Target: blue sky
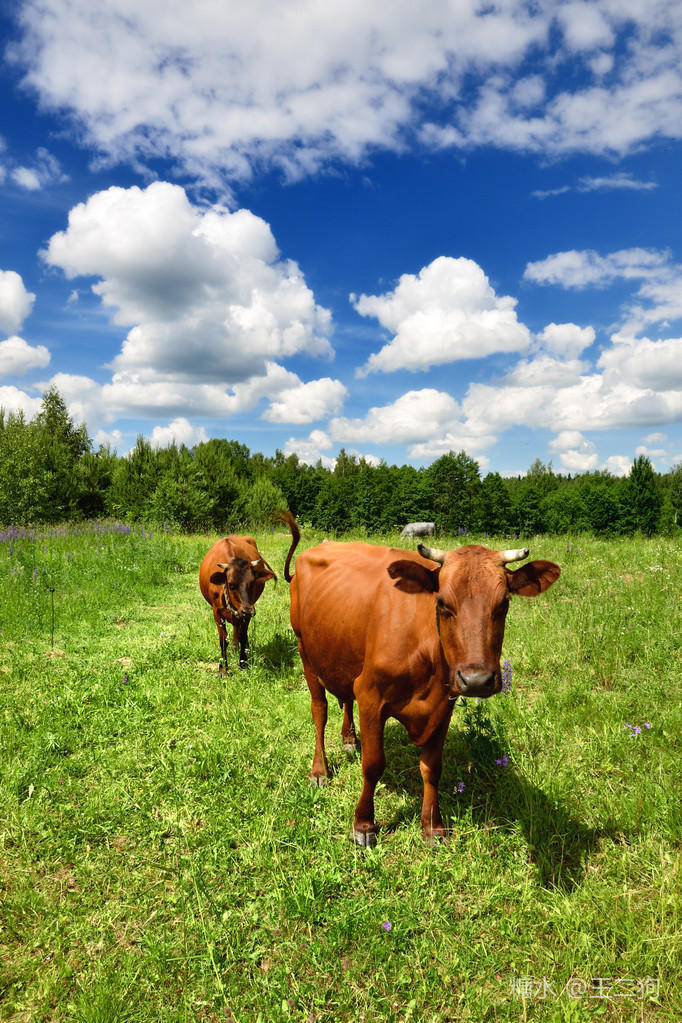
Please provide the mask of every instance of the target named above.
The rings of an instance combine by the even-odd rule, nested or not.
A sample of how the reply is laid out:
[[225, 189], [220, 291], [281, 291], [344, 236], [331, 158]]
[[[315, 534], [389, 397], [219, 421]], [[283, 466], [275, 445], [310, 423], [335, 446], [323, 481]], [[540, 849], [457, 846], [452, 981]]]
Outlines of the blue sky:
[[182, 4], [174, 0], [110, 0], [97, 9], [87, 0], [29, 0], [4, 7], [0, 123], [0, 406], [34, 415], [45, 387], [55, 384], [94, 439], [126, 453], [140, 432], [157, 445], [228, 436], [268, 455], [278, 449], [330, 465], [341, 446], [373, 460], [424, 465], [450, 449], [467, 451], [485, 470], [517, 475], [539, 458], [566, 474], [601, 469], [622, 475], [642, 452], [663, 472], [682, 460], [682, 189], [682, 7], [673, 1], [618, 0], [458, 3], [360, 0]]

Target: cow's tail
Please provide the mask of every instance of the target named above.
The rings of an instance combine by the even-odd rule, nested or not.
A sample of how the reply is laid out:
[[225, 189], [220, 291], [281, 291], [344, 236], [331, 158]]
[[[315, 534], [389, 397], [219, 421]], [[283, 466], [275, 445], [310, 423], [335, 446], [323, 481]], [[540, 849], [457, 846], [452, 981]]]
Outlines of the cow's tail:
[[292, 576], [289, 571], [291, 560], [294, 552], [300, 540], [300, 530], [292, 514], [286, 510], [279, 510], [274, 513], [273, 518], [284, 523], [289, 527], [292, 537], [292, 542], [288, 552], [284, 568], [284, 579], [290, 584]]

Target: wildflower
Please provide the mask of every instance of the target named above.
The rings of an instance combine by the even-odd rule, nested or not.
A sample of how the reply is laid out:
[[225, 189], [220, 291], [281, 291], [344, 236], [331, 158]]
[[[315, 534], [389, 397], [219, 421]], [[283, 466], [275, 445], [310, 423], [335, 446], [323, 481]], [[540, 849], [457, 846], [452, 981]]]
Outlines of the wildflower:
[[456, 790], [458, 794], [460, 794], [464, 791], [465, 787], [465, 783], [462, 781], [460, 781], [457, 786]]
[[495, 760], [496, 765], [506, 767], [509, 763], [509, 758], [506, 754], [501, 757]]
[[392, 925], [390, 921], [391, 920], [385, 920], [382, 924], [383, 929], [387, 932], [391, 930]]
[[651, 728], [651, 724], [649, 722], [645, 722], [643, 723], [645, 728], [649, 729]]
[[507, 696], [511, 690], [512, 684], [512, 663], [510, 659], [508, 659], [503, 662], [502, 669], [502, 692]]

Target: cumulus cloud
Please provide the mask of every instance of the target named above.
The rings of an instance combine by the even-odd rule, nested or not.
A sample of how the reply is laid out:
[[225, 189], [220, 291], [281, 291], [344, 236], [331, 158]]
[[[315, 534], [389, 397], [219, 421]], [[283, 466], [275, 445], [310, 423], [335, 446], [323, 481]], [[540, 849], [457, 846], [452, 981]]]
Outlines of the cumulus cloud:
[[180, 417], [164, 427], [158, 425], [153, 428], [150, 438], [151, 445], [155, 448], [167, 448], [174, 444], [178, 446], [183, 445], [190, 447], [209, 440], [208, 436], [204, 428], [194, 426], [185, 417]]
[[314, 465], [319, 461], [327, 468], [333, 468], [336, 459], [324, 453], [332, 448], [333, 444], [331, 439], [325, 431], [319, 430], [313, 430], [307, 438], [289, 438], [284, 447], [284, 454], [288, 456], [294, 453], [303, 464]]
[[31, 369], [45, 367], [50, 361], [50, 354], [47, 348], [41, 345], [33, 347], [20, 337], [16, 335], [0, 342], [0, 376], [15, 375], [22, 375]]
[[43, 256], [48, 265], [61, 268], [69, 279], [81, 276], [100, 278], [91, 288], [112, 312], [114, 322], [131, 327], [112, 368], [121, 373], [137, 373], [152, 366], [158, 375], [174, 381], [217, 381], [233, 384], [265, 372], [268, 361], [304, 352], [330, 356], [331, 317], [328, 311], [317, 304], [296, 263], [280, 259], [269, 225], [246, 209], [231, 213], [220, 205], [205, 210], [192, 205], [182, 187], [157, 181], [145, 189], [113, 187], [96, 194], [71, 210], [67, 229], [52, 236]]
[[632, 467], [632, 462], [629, 457], [620, 455], [615, 455], [607, 458], [605, 463], [607, 471], [613, 475], [623, 477], [629, 475]]
[[444, 425], [456, 418], [459, 410], [456, 402], [449, 394], [428, 388], [405, 393], [389, 405], [372, 407], [364, 418], [349, 419], [336, 417], [330, 421], [329, 432], [333, 438], [343, 443], [411, 443], [430, 438], [441, 431]]
[[40, 410], [42, 398], [38, 397], [32, 397], [14, 386], [0, 386], [0, 408], [4, 409], [6, 413], [15, 413], [22, 412], [27, 420], [34, 418]]
[[327, 378], [323, 378], [282, 390], [264, 413], [263, 418], [272, 422], [285, 423], [307, 423], [322, 419], [339, 411], [348, 392], [346, 388], [340, 381]]
[[538, 336], [538, 340], [544, 350], [562, 358], [576, 358], [595, 341], [595, 330], [590, 326], [583, 328], [571, 323], [556, 324], [550, 322]]
[[600, 463], [595, 444], [585, 438], [579, 430], [566, 430], [560, 432], [549, 444], [550, 451], [559, 453], [561, 464], [563, 468], [570, 472], [584, 472], [596, 469]]
[[18, 331], [30, 313], [35, 299], [35, 295], [27, 291], [19, 274], [11, 270], [0, 270], [0, 329], [9, 333]]
[[123, 435], [120, 429], [115, 429], [108, 431], [99, 428], [93, 436], [93, 441], [96, 446], [108, 446], [115, 450], [119, 449], [123, 440]]
[[417, 274], [403, 274], [394, 290], [384, 295], [351, 297], [351, 301], [358, 313], [378, 319], [381, 325], [394, 334], [392, 340], [370, 358], [358, 372], [361, 377], [375, 371], [389, 372], [399, 369], [418, 370], [463, 359], [482, 358], [492, 353], [522, 351], [530, 345], [530, 332], [518, 320], [515, 310], [516, 300], [510, 297], [498, 297], [481, 268], [471, 259], [440, 256]]
[[[682, 136], [682, 32], [674, 0], [645, 5], [604, 0], [529, 5], [507, 0], [492, 5], [454, 4], [439, 0], [420, 7], [407, 0], [388, 5], [379, 0], [331, 0], [315, 7], [264, 0], [254, 5], [196, 5], [190, 18], [181, 5], [111, 0], [94, 14], [88, 0], [25, 0], [18, 13], [21, 36], [8, 52], [46, 108], [70, 111], [85, 142], [108, 159], [138, 162], [172, 154], [182, 170], [212, 183], [250, 176], [255, 166], [276, 165], [290, 178], [314, 172], [337, 158], [357, 162], [373, 148], [398, 149], [417, 134], [429, 145], [493, 145], [553, 154], [580, 151], [622, 155], [652, 138]], [[556, 74], [567, 60], [576, 68], [572, 76]], [[525, 74], [531, 58], [535, 74]], [[422, 110], [431, 112], [425, 125]]]
[[598, 366], [603, 369], [608, 378], [626, 381], [634, 387], [660, 392], [682, 390], [682, 338], [673, 338], [657, 341], [653, 341], [646, 338], [634, 339], [626, 336], [614, 335], [614, 344], [603, 352], [598, 361]]

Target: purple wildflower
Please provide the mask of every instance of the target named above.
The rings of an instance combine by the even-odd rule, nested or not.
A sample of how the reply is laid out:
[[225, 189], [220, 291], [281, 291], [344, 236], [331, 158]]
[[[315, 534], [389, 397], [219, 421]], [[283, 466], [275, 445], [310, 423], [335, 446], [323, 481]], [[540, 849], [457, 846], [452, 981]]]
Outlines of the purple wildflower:
[[457, 786], [457, 793], [460, 794], [464, 791], [465, 787], [465, 783], [462, 781], [460, 781]]
[[391, 930], [392, 925], [390, 921], [391, 920], [385, 920], [382, 924], [383, 929], [387, 932]]
[[645, 722], [643, 723], [645, 728], [649, 729], [651, 728], [651, 724], [649, 722]]
[[503, 662], [502, 669], [502, 691], [506, 696], [510, 693], [512, 685], [512, 663], [510, 659], [508, 659]]
[[509, 763], [509, 758], [506, 754], [501, 757], [495, 760], [496, 765], [506, 767]]

